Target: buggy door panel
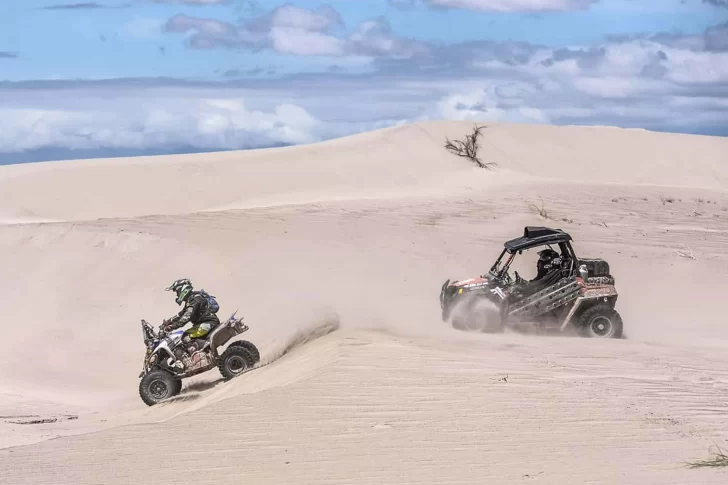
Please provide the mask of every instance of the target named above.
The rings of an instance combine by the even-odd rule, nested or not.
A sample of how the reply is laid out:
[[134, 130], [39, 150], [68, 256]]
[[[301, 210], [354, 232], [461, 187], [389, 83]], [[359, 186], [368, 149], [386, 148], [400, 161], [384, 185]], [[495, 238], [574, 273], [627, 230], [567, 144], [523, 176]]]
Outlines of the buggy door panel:
[[552, 311], [560, 307], [570, 303], [580, 296], [580, 286], [577, 281], [576, 277], [562, 278], [557, 282], [521, 300], [512, 303], [508, 313], [510, 317], [515, 317], [518, 319], [527, 319], [539, 316]]

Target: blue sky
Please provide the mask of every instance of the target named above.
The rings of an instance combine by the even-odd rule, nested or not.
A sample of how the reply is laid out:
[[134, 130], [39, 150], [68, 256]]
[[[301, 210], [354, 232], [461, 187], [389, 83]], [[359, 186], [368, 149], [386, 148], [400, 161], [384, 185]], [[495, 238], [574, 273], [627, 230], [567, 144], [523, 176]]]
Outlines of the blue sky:
[[388, 125], [426, 119], [467, 119], [564, 124], [606, 124], [693, 133], [728, 135], [728, 0], [389, 0], [269, 1], [257, 0], [27, 0], [0, 4], [0, 163], [94, 156], [246, 148], [311, 142]]

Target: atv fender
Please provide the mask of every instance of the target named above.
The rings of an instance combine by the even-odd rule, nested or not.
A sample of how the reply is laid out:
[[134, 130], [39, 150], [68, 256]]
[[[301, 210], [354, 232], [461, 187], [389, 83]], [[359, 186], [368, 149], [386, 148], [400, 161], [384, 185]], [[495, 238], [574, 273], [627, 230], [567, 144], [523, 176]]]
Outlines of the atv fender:
[[240, 320], [239, 320], [232, 323], [221, 326], [213, 331], [210, 337], [210, 349], [216, 359], [219, 357], [217, 349], [225, 344], [234, 337], [248, 330], [248, 327]]

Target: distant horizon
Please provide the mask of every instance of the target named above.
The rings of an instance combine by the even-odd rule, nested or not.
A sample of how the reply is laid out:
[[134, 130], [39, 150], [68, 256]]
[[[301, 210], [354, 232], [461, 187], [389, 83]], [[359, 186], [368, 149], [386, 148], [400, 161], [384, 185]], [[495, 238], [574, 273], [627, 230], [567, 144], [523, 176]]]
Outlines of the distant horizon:
[[[47, 162], [66, 162], [86, 160], [183, 155], [202, 155], [222, 152], [245, 151], [288, 147], [303, 146], [365, 133], [377, 130], [373, 129], [349, 134], [344, 134], [330, 138], [298, 144], [282, 144], [282, 143], [244, 148], [198, 148], [190, 146], [162, 147], [143, 149], [97, 149], [73, 150], [62, 147], [50, 147], [18, 153], [0, 153], [0, 166]], [[667, 134], [728, 137], [728, 130], [722, 129], [722, 133], [697, 133], [683, 132], [637, 127], [625, 127], [614, 125], [601, 125], [593, 124], [587, 125], [567, 124], [559, 125], [543, 123], [513, 123], [517, 124], [529, 124], [559, 127], [579, 127], [633, 129], [638, 129]], [[504, 123], [470, 120], [475, 124], [482, 125]], [[454, 121], [452, 120], [422, 120], [425, 121]], [[419, 123], [421, 121], [414, 121], [403, 125]], [[393, 127], [397, 125], [392, 125], [378, 129]]]

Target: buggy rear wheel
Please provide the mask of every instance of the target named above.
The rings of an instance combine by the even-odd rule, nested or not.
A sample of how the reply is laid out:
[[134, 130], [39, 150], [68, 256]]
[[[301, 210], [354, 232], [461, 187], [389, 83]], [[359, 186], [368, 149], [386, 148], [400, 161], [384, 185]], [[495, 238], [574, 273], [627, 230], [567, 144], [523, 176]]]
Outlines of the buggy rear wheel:
[[623, 322], [618, 312], [609, 306], [601, 304], [590, 308], [583, 312], [579, 319], [579, 329], [581, 334], [586, 337], [593, 338], [621, 338], [623, 331]]

